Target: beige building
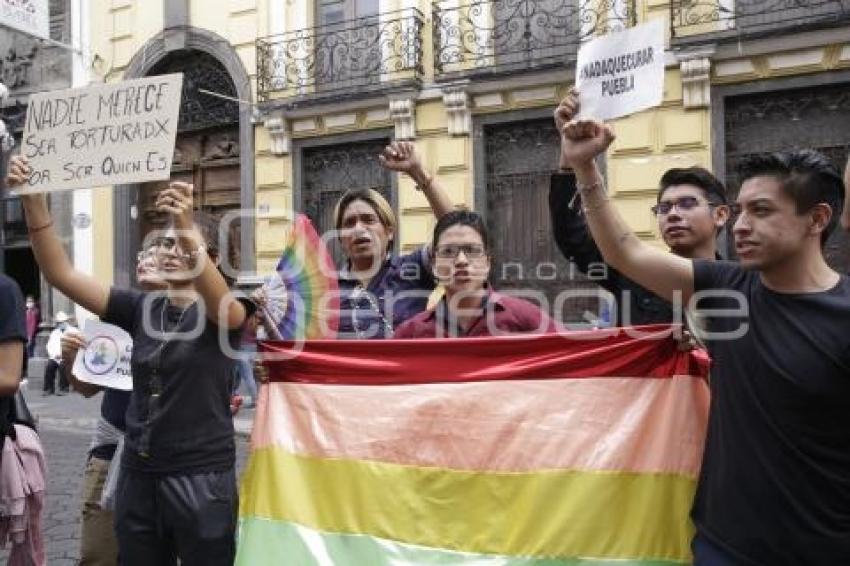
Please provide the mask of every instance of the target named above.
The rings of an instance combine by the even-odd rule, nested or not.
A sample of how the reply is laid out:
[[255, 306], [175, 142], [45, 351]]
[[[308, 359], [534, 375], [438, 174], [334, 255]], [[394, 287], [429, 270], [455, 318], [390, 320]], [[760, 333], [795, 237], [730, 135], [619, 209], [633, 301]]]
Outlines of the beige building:
[[[550, 114], [573, 80], [576, 50], [583, 39], [649, 19], [662, 19], [669, 31], [664, 101], [660, 107], [616, 122], [617, 139], [606, 160], [605, 171], [613, 197], [641, 238], [656, 241], [655, 223], [649, 209], [660, 174], [668, 168], [702, 164], [731, 179], [735, 163], [748, 153], [802, 146], [821, 148], [842, 163], [850, 143], [850, 8], [844, 3], [796, 2], [793, 10], [762, 0], [566, 0], [191, 0], [171, 1], [109, 0], [89, 5], [91, 73], [96, 80], [113, 81], [173, 71], [185, 72], [183, 103], [173, 176], [194, 181], [202, 206], [232, 220], [240, 239], [239, 268], [246, 274], [271, 272], [294, 212], [306, 212], [325, 230], [335, 200], [348, 188], [376, 187], [389, 197], [400, 218], [400, 252], [425, 243], [434, 222], [424, 199], [407, 180], [382, 171], [375, 156], [390, 139], [415, 139], [429, 169], [441, 177], [455, 202], [483, 212], [496, 237], [495, 280], [502, 287], [533, 287], [548, 293], [572, 284], [578, 277], [554, 249], [548, 216], [549, 175], [557, 166], [558, 139]], [[95, 190], [93, 210], [94, 271], [105, 279], [130, 284], [134, 254], [144, 232], [162, 221], [151, 209], [151, 198], [161, 183]], [[595, 306], [590, 302], [573, 305], [575, 313]], [[251, 214], [227, 215], [240, 208]]]

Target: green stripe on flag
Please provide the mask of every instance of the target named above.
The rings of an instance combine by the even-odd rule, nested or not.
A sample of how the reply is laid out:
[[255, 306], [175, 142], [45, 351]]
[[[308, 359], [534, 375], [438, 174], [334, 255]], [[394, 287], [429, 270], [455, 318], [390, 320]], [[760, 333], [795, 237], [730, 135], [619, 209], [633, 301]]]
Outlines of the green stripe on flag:
[[687, 562], [659, 560], [597, 559], [587, 558], [561, 559], [533, 558], [465, 553], [401, 543], [369, 536], [322, 532], [289, 522], [252, 517], [243, 517], [240, 521], [237, 554], [235, 566], [256, 566], [288, 564], [300, 566], [577, 566], [681, 566]]

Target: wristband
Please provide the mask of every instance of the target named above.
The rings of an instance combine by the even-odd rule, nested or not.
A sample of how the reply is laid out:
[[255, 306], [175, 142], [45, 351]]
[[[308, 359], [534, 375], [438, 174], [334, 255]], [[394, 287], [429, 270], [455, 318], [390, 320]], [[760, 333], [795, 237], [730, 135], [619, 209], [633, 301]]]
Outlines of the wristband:
[[53, 219], [51, 218], [48, 222], [41, 226], [35, 228], [28, 226], [27, 227], [28, 233], [33, 234], [46, 229], [53, 225]]

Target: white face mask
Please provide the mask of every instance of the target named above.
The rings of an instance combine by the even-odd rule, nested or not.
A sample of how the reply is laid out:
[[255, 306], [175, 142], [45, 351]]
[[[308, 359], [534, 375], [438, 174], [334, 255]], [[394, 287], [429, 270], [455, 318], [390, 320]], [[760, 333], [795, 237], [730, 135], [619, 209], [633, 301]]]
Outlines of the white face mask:
[[35, 305], [33, 301], [27, 301], [26, 304], [26, 308], [33, 308]]

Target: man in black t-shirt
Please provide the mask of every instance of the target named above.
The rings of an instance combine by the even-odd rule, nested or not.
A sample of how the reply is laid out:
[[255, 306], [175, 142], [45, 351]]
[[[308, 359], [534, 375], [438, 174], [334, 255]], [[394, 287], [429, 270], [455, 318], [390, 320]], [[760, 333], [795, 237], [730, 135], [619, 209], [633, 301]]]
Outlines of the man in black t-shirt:
[[850, 562], [850, 281], [827, 266], [821, 247], [837, 224], [845, 191], [838, 172], [823, 155], [809, 151], [753, 157], [741, 167], [742, 186], [732, 210], [736, 217], [733, 230], [739, 263], [691, 261], [663, 252], [637, 239], [605, 195], [594, 158], [606, 150], [615, 137], [607, 125], [591, 120], [577, 120], [565, 125], [564, 159], [575, 169], [590, 230], [607, 263], [664, 298], [679, 292], [698, 301], [700, 307], [716, 308], [720, 301], [736, 301], [742, 305], [736, 312], [707, 312], [711, 334], [706, 336], [713, 363], [711, 378], [712, 399], [703, 465], [692, 514], [697, 532], [693, 545], [696, 566], [758, 565], [833, 566]]

